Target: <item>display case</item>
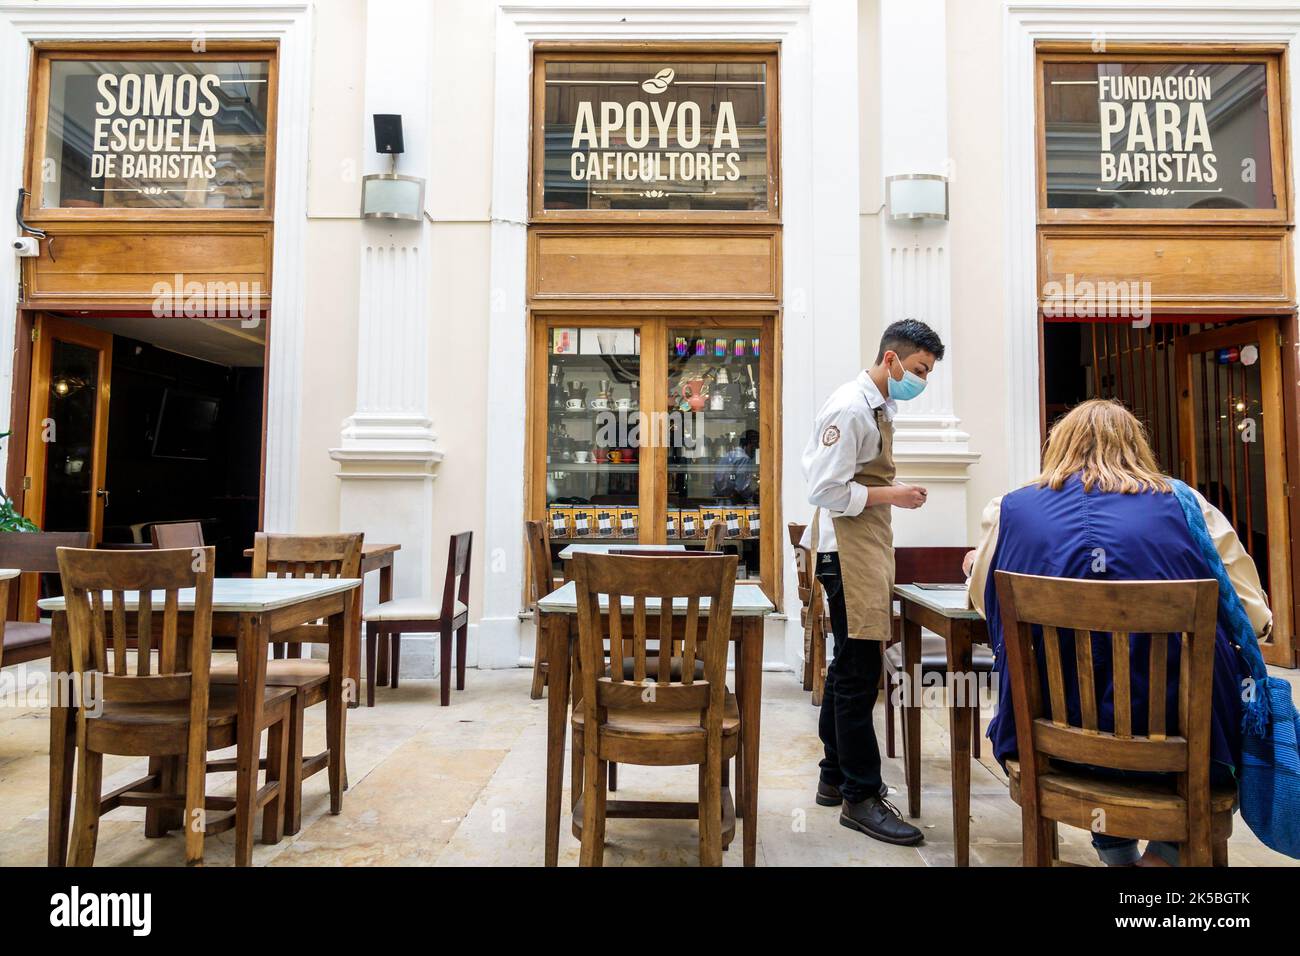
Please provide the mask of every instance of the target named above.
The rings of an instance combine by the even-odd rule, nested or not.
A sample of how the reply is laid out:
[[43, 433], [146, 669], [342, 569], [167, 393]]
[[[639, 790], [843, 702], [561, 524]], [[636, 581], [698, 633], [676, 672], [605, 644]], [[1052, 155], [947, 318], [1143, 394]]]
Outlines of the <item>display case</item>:
[[702, 550], [709, 525], [718, 517], [726, 524], [723, 551], [739, 555], [738, 579], [775, 592], [773, 461], [776, 457], [772, 402], [774, 315], [716, 316], [575, 317], [567, 314], [538, 319], [535, 325], [531, 423], [530, 516], [548, 521], [555, 574], [563, 571], [557, 554], [573, 542], [676, 544]]

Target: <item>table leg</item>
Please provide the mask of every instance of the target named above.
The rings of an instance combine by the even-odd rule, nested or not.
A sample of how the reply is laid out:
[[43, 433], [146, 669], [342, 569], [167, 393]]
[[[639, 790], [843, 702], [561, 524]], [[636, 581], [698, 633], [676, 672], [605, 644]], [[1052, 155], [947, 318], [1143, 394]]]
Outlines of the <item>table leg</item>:
[[920, 680], [921, 628], [919, 624], [908, 619], [904, 610], [902, 625], [902, 638], [904, 669], [902, 676], [903, 705], [901, 709], [904, 732], [905, 774], [908, 793], [908, 816], [915, 818], [920, 816], [921, 806], [920, 763], [921, 691]]
[[74, 773], [75, 747], [75, 714], [71, 700], [63, 698], [62, 691], [71, 691], [71, 686], [59, 680], [60, 675], [68, 675], [71, 669], [69, 638], [65, 611], [54, 612], [52, 622], [51, 683], [53, 693], [50, 710], [50, 744], [47, 866], [61, 867], [66, 865]]
[[969, 862], [970, 791], [971, 759], [971, 710], [968, 699], [968, 680], [973, 687], [971, 635], [969, 626], [962, 622], [953, 622], [947, 642], [949, 681], [948, 695], [954, 847], [956, 866], [965, 867]]
[[[389, 686], [389, 641], [386, 636], [380, 640], [377, 651], [377, 663], [376, 686]], [[393, 583], [393, 571], [392, 556], [388, 555], [388, 561], [379, 568], [379, 600], [382, 604], [392, 599]]]
[[266, 658], [270, 635], [269, 619], [262, 615], [242, 613], [238, 616], [237, 635], [237, 666], [238, 676], [236, 782], [236, 839], [235, 854], [237, 867], [251, 865], [260, 755], [262, 711], [266, 670]]
[[562, 794], [562, 782], [570, 689], [569, 615], [538, 613], [538, 626], [545, 628], [548, 645], [548, 659], [552, 664], [549, 670], [547, 704], [548, 710], [547, 733], [545, 835], [544, 840], [544, 865], [552, 867], [558, 865], [558, 848]]
[[336, 816], [342, 810], [342, 792], [347, 786], [345, 747], [347, 700], [344, 693], [345, 668], [348, 660], [349, 640], [357, 592], [355, 589], [344, 594], [343, 607], [340, 612], [330, 616], [328, 623], [329, 641], [329, 693], [326, 703], [328, 761], [328, 769], [331, 797], [330, 813]]
[[738, 701], [741, 721], [740, 734], [744, 758], [738, 776], [744, 779], [739, 804], [743, 803], [743, 864], [750, 868], [756, 864], [757, 810], [762, 671], [763, 618], [751, 617], [739, 619], [742, 636], [740, 647], [740, 667], [745, 672], [742, 681], [743, 697]]
[[[737, 746], [735, 761], [735, 777], [733, 795], [737, 820], [744, 820], [744, 795], [745, 791], [743, 770], [745, 755], [744, 737], [743, 732]], [[742, 665], [743, 638], [735, 644], [733, 677], [738, 706], [743, 706], [742, 702], [745, 696], [745, 669]]]

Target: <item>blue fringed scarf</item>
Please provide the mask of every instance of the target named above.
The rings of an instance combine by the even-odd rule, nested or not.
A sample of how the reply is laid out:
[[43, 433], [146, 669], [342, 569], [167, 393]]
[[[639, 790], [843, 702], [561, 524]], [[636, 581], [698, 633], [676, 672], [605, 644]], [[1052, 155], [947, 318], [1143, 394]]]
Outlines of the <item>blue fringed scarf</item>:
[[1297, 732], [1300, 722], [1287, 681], [1270, 678], [1251, 624], [1208, 531], [1198, 499], [1186, 484], [1170, 479], [1193, 538], [1219, 584], [1218, 619], [1249, 670], [1250, 684], [1243, 689], [1242, 760], [1239, 776], [1239, 795], [1243, 819], [1264, 844], [1293, 858], [1300, 858], [1300, 751], [1297, 747]]

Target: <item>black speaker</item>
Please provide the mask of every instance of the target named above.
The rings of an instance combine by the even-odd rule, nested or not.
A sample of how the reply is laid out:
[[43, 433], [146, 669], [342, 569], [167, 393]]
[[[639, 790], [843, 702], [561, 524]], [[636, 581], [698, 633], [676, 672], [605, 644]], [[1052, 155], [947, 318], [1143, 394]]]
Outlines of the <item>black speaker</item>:
[[376, 152], [383, 154], [400, 154], [404, 152], [404, 147], [401, 114], [373, 114]]

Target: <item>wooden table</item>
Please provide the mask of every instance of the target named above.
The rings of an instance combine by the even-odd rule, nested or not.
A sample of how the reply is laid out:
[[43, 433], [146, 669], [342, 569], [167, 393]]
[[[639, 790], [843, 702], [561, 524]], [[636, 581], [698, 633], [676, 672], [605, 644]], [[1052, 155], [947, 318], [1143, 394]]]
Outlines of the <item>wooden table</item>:
[[[743, 821], [743, 863], [753, 867], [756, 857], [757, 810], [762, 672], [763, 618], [776, 610], [758, 586], [738, 585], [734, 595], [730, 639], [736, 644], [735, 665], [735, 691], [740, 714], [740, 747], [737, 756], [736, 793], [737, 816]], [[551, 664], [548, 681], [547, 755], [546, 762], [545, 866], [557, 866], [565, 743], [569, 727], [572, 667]], [[575, 582], [569, 582], [537, 601], [537, 625], [547, 637], [549, 662], [571, 661], [577, 638], [577, 602]], [[645, 802], [608, 800], [608, 817], [644, 817]], [[647, 601], [647, 614], [658, 613], [657, 601]], [[601, 595], [602, 606], [607, 608], [607, 598]], [[574, 804], [581, 794], [570, 794]]]
[[[379, 571], [379, 603], [392, 600], [393, 587], [392, 583], [394, 554], [401, 549], [401, 545], [363, 542], [360, 570], [362, 578], [374, 571]], [[354, 614], [353, 636], [347, 662], [347, 676], [352, 682], [353, 693], [349, 700], [349, 707], [357, 707], [360, 703], [360, 686], [361, 614]], [[376, 681], [379, 686], [386, 686], [388, 681], [388, 641], [381, 641], [379, 647]], [[243, 551], [245, 557], [252, 557], [254, 552], [251, 547]]]
[[[236, 865], [247, 865], [251, 860], [261, 740], [260, 726], [269, 640], [274, 633], [326, 618], [329, 628], [329, 700], [342, 700], [349, 635], [347, 624], [362, 581], [358, 579], [215, 578], [212, 586], [213, 636], [235, 636], [238, 676], [236, 783]], [[50, 712], [50, 752], [48, 866], [65, 866], [73, 785], [76, 716], [68, 701], [52, 698]], [[52, 613], [51, 674], [70, 673], [70, 648], [64, 597], [38, 601], [39, 608]], [[341, 749], [345, 740], [346, 708], [326, 706], [329, 735], [335, 734], [335, 720]], [[179, 594], [182, 628], [193, 611], [194, 589], [182, 589]], [[347, 787], [343, 761], [328, 766], [332, 786]], [[128, 615], [136, 611], [137, 592], [126, 592], [125, 601]], [[155, 592], [154, 607], [162, 606], [163, 592]], [[105, 594], [105, 608], [111, 607], [111, 595]]]
[[[904, 679], [910, 682], [913, 692], [905, 695], [902, 711], [907, 752], [906, 768], [909, 816], [919, 817], [921, 792], [919, 750], [921, 709], [919, 679], [922, 628], [927, 628], [944, 638], [947, 648], [949, 678], [972, 674], [972, 644], [989, 642], [987, 628], [978, 611], [972, 608], [966, 590], [928, 590], [908, 584], [893, 587], [901, 606]], [[950, 687], [948, 693], [953, 827], [956, 865], [964, 867], [969, 863], [969, 843], [972, 710], [968, 703], [958, 707], [957, 696]]]

